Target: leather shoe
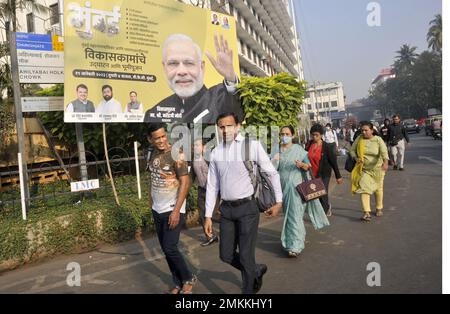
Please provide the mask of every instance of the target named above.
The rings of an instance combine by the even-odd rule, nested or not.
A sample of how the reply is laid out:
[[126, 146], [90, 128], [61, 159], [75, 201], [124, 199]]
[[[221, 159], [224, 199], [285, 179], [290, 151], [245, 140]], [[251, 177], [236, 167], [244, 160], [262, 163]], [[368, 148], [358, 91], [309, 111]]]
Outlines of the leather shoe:
[[263, 283], [263, 277], [267, 271], [268, 269], [267, 265], [263, 264], [258, 264], [257, 267], [259, 269], [257, 278], [255, 279], [254, 286], [254, 293], [258, 293], [262, 287]]

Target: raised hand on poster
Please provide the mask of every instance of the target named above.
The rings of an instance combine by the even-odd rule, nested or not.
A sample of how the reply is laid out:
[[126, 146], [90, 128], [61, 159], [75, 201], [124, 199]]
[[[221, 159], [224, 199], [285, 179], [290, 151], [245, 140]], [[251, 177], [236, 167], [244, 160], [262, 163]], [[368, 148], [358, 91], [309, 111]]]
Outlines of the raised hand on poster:
[[214, 58], [210, 52], [206, 51], [205, 53], [212, 64], [219, 74], [221, 74], [227, 81], [231, 82], [235, 82], [237, 76], [234, 70], [233, 63], [233, 51], [229, 47], [227, 40], [226, 41], [221, 34], [219, 39], [216, 33], [214, 36], [217, 58]]

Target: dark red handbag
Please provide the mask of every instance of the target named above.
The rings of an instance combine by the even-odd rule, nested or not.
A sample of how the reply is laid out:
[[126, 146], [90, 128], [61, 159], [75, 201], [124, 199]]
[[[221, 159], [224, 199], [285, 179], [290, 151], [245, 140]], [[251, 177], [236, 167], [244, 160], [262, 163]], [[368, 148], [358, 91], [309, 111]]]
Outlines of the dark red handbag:
[[[319, 198], [323, 196], [327, 195], [326, 187], [325, 186], [321, 178], [317, 178], [309, 180], [308, 180], [306, 175], [302, 169], [302, 175], [304, 179], [304, 182], [298, 185], [296, 188], [301, 197], [303, 201], [308, 202]], [[311, 176], [312, 178], [312, 173]]]

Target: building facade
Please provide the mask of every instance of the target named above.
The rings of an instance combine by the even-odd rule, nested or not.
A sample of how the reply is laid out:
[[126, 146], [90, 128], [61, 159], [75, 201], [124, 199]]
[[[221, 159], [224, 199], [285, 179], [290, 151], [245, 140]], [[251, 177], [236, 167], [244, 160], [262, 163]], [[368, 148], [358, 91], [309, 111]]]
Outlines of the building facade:
[[[234, 16], [237, 24], [238, 45], [241, 74], [246, 75], [264, 77], [283, 72], [287, 72], [296, 77], [300, 80], [304, 80], [304, 74], [301, 54], [300, 49], [300, 43], [295, 22], [295, 13], [292, 1], [284, 0], [271, 1], [269, 0], [211, 0], [205, 6], [212, 10]], [[188, 4], [197, 1], [187, 0]]]
[[327, 84], [318, 83], [308, 87], [304, 105], [303, 106], [303, 112], [309, 113], [311, 120], [323, 122], [330, 122], [335, 119], [346, 110], [344, 88], [342, 82], [335, 82], [333, 83], [325, 83]]
[[373, 81], [371, 85], [371, 89], [373, 90], [374, 89], [380, 84], [384, 83], [385, 82], [389, 79], [394, 78], [396, 77], [394, 69], [390, 68], [385, 68], [387, 69], [382, 69], [380, 73], [378, 75]]
[[[35, 0], [36, 5], [34, 9], [31, 5], [17, 12], [17, 31], [20, 32], [42, 34], [61, 35], [60, 20], [62, 16], [62, 8], [59, 4], [59, 0]], [[12, 29], [12, 23], [2, 21], [2, 27], [0, 27], [0, 42], [4, 42], [7, 40], [6, 35], [6, 29]]]

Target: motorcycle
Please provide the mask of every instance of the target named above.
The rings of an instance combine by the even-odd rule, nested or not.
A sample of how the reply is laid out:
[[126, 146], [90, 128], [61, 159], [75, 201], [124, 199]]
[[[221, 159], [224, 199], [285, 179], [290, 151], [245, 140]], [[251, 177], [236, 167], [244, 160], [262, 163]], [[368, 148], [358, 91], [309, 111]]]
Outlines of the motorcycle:
[[442, 130], [437, 130], [433, 131], [433, 134], [434, 140], [442, 140]]

